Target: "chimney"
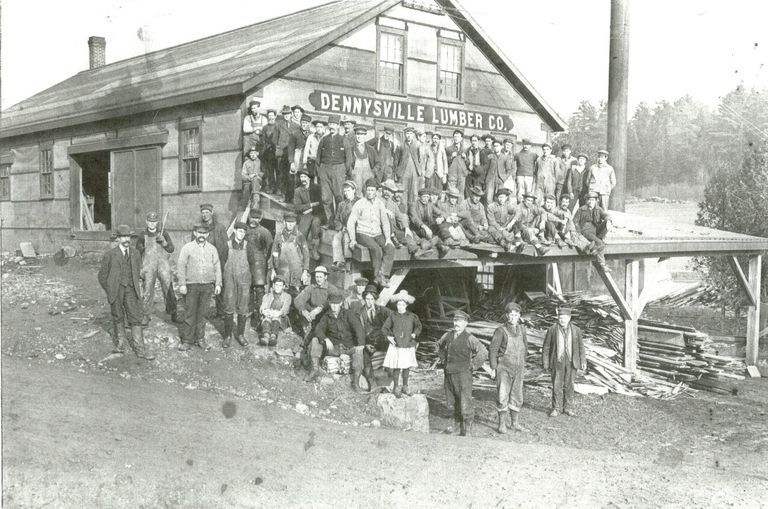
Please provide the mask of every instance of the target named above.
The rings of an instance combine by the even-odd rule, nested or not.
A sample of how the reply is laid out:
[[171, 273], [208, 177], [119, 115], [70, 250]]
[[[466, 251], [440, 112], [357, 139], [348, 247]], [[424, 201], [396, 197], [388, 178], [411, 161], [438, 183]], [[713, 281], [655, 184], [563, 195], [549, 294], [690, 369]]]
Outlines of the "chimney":
[[92, 36], [88, 38], [89, 54], [89, 61], [90, 69], [95, 69], [104, 66], [106, 62], [105, 52], [106, 40], [104, 37], [96, 36]]

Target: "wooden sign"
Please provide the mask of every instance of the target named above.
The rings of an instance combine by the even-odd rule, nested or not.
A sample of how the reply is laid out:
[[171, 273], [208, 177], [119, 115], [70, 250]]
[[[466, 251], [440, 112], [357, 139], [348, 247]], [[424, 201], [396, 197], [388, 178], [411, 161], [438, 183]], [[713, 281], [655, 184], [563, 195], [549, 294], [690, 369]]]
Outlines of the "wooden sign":
[[515, 124], [509, 115], [472, 111], [444, 106], [435, 106], [411, 102], [392, 100], [315, 90], [309, 96], [309, 101], [316, 111], [320, 111], [401, 122], [430, 124], [465, 129], [474, 129], [482, 131], [511, 132]]

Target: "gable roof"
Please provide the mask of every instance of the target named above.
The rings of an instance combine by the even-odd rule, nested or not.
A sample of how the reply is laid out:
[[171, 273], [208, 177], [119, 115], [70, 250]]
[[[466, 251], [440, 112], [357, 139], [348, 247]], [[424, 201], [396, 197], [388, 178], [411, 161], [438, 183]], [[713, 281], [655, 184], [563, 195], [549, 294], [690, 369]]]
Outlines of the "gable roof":
[[[5, 110], [0, 120], [0, 137], [7, 137], [102, 120], [225, 96], [246, 94], [270, 78], [311, 57], [329, 44], [343, 37], [397, 4], [402, 0], [339, 0], [205, 38], [112, 63], [96, 69], [83, 71]], [[565, 124], [485, 35], [464, 9], [454, 0], [438, 0], [453, 20], [489, 58], [502, 74], [554, 131], [564, 130]]]

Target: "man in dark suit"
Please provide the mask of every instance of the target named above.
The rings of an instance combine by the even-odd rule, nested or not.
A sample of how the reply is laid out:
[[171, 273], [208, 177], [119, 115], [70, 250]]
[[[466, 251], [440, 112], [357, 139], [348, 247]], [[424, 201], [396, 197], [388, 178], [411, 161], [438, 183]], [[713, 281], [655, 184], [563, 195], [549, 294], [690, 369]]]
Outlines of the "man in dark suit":
[[107, 295], [111, 310], [113, 333], [114, 353], [124, 353], [125, 349], [120, 333], [125, 318], [131, 330], [131, 335], [127, 338], [138, 358], [151, 360], [155, 357], [146, 353], [141, 324], [143, 314], [142, 301], [142, 289], [140, 277], [142, 263], [140, 254], [131, 243], [131, 238], [134, 234], [127, 225], [119, 225], [114, 234], [119, 245], [106, 252], [102, 259], [101, 267], [97, 279]]
[[586, 357], [582, 337], [582, 332], [579, 327], [571, 323], [571, 308], [561, 307], [558, 311], [558, 323], [548, 329], [543, 343], [542, 354], [543, 370], [551, 370], [552, 382], [552, 408], [549, 417], [558, 417], [560, 408], [568, 416], [575, 417], [572, 407], [574, 396], [574, 380], [577, 370], [586, 370]]

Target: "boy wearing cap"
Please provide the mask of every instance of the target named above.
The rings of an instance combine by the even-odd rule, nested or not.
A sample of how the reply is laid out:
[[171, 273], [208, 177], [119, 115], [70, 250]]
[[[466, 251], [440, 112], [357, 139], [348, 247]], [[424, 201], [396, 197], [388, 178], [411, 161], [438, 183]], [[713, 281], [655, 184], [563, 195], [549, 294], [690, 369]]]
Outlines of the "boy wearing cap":
[[361, 310], [364, 304], [364, 293], [369, 282], [367, 278], [359, 277], [354, 280], [354, 285], [349, 290], [349, 294], [344, 301], [344, 307], [356, 314]]
[[346, 229], [346, 225], [354, 205], [357, 200], [357, 189], [356, 184], [349, 180], [344, 182], [342, 189], [343, 190], [344, 200], [339, 204], [337, 204], [336, 214], [331, 225], [331, 229], [335, 231], [332, 238], [332, 254], [333, 264], [338, 267], [344, 266], [347, 257], [352, 256], [348, 248], [350, 237]]
[[542, 349], [542, 361], [544, 370], [551, 370], [552, 384], [552, 409], [549, 416], [554, 417], [558, 416], [561, 409], [567, 416], [576, 417], [573, 410], [574, 390], [574, 380], [578, 370], [586, 370], [586, 358], [581, 329], [571, 322], [571, 308], [563, 307], [558, 310], [558, 323], [548, 329], [545, 336]]
[[574, 230], [591, 242], [583, 251], [587, 254], [594, 254], [597, 259], [597, 263], [602, 266], [604, 270], [611, 272], [606, 264], [604, 255], [605, 245], [604, 240], [608, 232], [611, 220], [606, 210], [597, 206], [598, 194], [591, 191], [586, 194], [586, 204], [579, 208], [573, 218]]
[[258, 209], [251, 209], [249, 216], [248, 230], [246, 231], [247, 251], [251, 275], [251, 329], [257, 329], [260, 321], [258, 317], [267, 282], [268, 263], [273, 240], [271, 233], [261, 224], [262, 212]]
[[206, 350], [210, 349], [205, 340], [205, 325], [206, 313], [211, 297], [220, 295], [222, 284], [222, 271], [218, 251], [208, 240], [210, 228], [202, 223], [194, 226], [193, 233], [194, 239], [183, 246], [180, 252], [177, 264], [177, 274], [179, 286], [179, 293], [185, 297], [185, 320], [181, 336], [181, 344], [178, 349], [182, 351], [189, 350], [194, 343]]
[[[430, 145], [425, 147], [425, 154], [426, 158], [425, 162], [424, 183], [423, 188], [441, 188], [448, 182], [449, 172], [449, 166], [445, 148], [442, 143], [440, 134], [435, 132], [432, 136]], [[456, 179], [454, 179], [454, 186], [456, 183]]]
[[535, 165], [538, 155], [531, 150], [531, 142], [527, 139], [522, 139], [522, 150], [515, 155], [517, 195], [517, 202], [522, 203], [525, 194], [534, 194], [534, 177]]
[[343, 354], [349, 355], [351, 359], [351, 387], [356, 392], [360, 392], [359, 379], [363, 366], [363, 352], [365, 341], [362, 325], [348, 310], [342, 308], [343, 296], [337, 290], [328, 296], [329, 310], [320, 317], [311, 334], [308, 347], [311, 364], [311, 370], [304, 381], [314, 381], [320, 374], [320, 362], [323, 356], [339, 356]]
[[317, 266], [314, 271], [314, 282], [304, 288], [297, 296], [294, 301], [294, 305], [296, 309], [301, 315], [303, 319], [302, 325], [304, 329], [304, 333], [308, 334], [312, 326], [320, 315], [326, 309], [328, 302], [328, 296], [332, 293], [341, 293], [337, 287], [327, 281], [328, 271], [324, 266]]
[[563, 194], [567, 194], [570, 198], [570, 202], [569, 209], [572, 213], [577, 207], [585, 204], [585, 196], [588, 191], [589, 173], [586, 164], [588, 160], [588, 156], [583, 153], [579, 153], [576, 158], [567, 171], [564, 183]]
[[545, 142], [542, 146], [542, 156], [538, 158], [535, 163], [534, 177], [535, 185], [535, 193], [538, 203], [543, 203], [545, 195], [554, 195], [556, 190], [557, 174], [559, 170], [559, 160], [551, 154], [551, 145]]
[[377, 197], [377, 181], [370, 179], [365, 185], [365, 196], [357, 201], [353, 206], [347, 224], [347, 231], [350, 237], [349, 249], [353, 251], [358, 243], [369, 250], [376, 283], [384, 287], [388, 286], [395, 254], [395, 247], [391, 240], [391, 230], [386, 208], [383, 201]]
[[260, 345], [275, 346], [277, 343], [278, 334], [289, 327], [288, 315], [292, 301], [291, 295], [284, 291], [285, 285], [284, 279], [277, 277], [272, 281], [272, 289], [264, 298], [259, 309], [259, 312], [262, 318], [262, 326], [263, 334], [259, 340]]
[[318, 249], [320, 241], [320, 229], [321, 221], [319, 216], [323, 213], [320, 209], [320, 203], [321, 199], [319, 186], [311, 182], [311, 178], [307, 169], [302, 169], [298, 173], [300, 183], [294, 192], [293, 203], [298, 219], [298, 228], [307, 241], [311, 255], [314, 260], [319, 260], [319, 254]]
[[261, 147], [263, 143], [262, 134], [262, 130], [267, 124], [266, 119], [262, 116], [258, 110], [262, 103], [256, 98], [249, 100], [248, 110], [243, 121], [243, 125], [242, 130], [244, 135], [243, 144], [244, 148], [248, 150], [252, 147]]
[[259, 193], [261, 189], [262, 181], [261, 161], [259, 159], [259, 150], [256, 146], [252, 146], [248, 152], [248, 156], [244, 162], [241, 172], [241, 207], [245, 208], [248, 204], [255, 205], [253, 198], [254, 195]]
[[[224, 320], [224, 333], [222, 343], [222, 348], [229, 348], [234, 330], [235, 340], [242, 346], [247, 346], [248, 344], [244, 337], [245, 326], [249, 311], [250, 290], [252, 278], [248, 258], [248, 242], [245, 238], [248, 225], [238, 220], [234, 225], [233, 237], [228, 242], [228, 255], [222, 276], [223, 284], [223, 298], [225, 315]], [[235, 312], [237, 316], [236, 331], [234, 319]]]
[[143, 311], [141, 302], [142, 290], [140, 278], [141, 270], [141, 258], [138, 252], [131, 246], [131, 237], [135, 235], [128, 225], [119, 225], [114, 233], [118, 245], [104, 253], [98, 275], [99, 284], [106, 292], [112, 319], [112, 337], [114, 348], [112, 353], [119, 354], [124, 353], [125, 349], [120, 333], [126, 321], [131, 330], [131, 335], [126, 338], [138, 357], [148, 360], [153, 360], [154, 356], [146, 352], [141, 324]]
[[293, 295], [297, 294], [302, 285], [302, 280], [304, 275], [308, 276], [310, 255], [306, 240], [296, 227], [296, 215], [290, 212], [283, 215], [284, 225], [281, 231], [276, 237], [272, 249], [271, 263], [275, 275], [281, 277], [286, 283], [287, 291]]
[[[365, 142], [368, 130], [366, 126], [360, 125], [354, 126], [353, 139], [354, 141], [350, 144], [346, 156], [346, 178], [355, 182], [357, 188], [359, 193], [366, 181], [372, 178], [380, 182], [381, 176], [381, 169], [377, 157], [376, 151]], [[360, 193], [358, 197], [363, 196]]]
[[511, 194], [508, 189], [502, 188], [496, 192], [496, 200], [487, 207], [487, 215], [489, 227], [488, 231], [492, 239], [503, 248], [508, 251], [514, 250], [515, 235], [512, 228], [509, 224], [515, 213], [515, 208], [513, 204], [508, 201]]
[[162, 228], [158, 232], [159, 218], [157, 212], [149, 212], [146, 217], [146, 228], [139, 236], [136, 242], [136, 247], [142, 258], [141, 278], [144, 282], [143, 291], [143, 313], [142, 326], [148, 325], [154, 297], [156, 279], [159, 279], [165, 303], [166, 312], [170, 314], [173, 322], [177, 322], [177, 301], [172, 285], [172, 280], [169, 256], [175, 248], [170, 235]]
[[595, 192], [599, 195], [599, 199], [598, 203], [602, 209], [607, 211], [608, 209], [610, 195], [616, 184], [615, 170], [611, 165], [607, 163], [608, 153], [606, 150], [598, 150], [598, 162], [590, 167], [590, 179], [589, 190]]
[[470, 173], [470, 164], [467, 147], [465, 147], [463, 131], [456, 129], [453, 134], [452, 144], [444, 150], [446, 170], [445, 169], [446, 178], [441, 182], [426, 186], [439, 189], [444, 185], [456, 187], [463, 195], [465, 194], [467, 177]]
[[511, 427], [518, 431], [528, 431], [519, 424], [519, 416], [523, 403], [523, 386], [527, 352], [528, 351], [527, 334], [525, 327], [519, 323], [521, 307], [516, 303], [511, 301], [505, 306], [506, 322], [495, 330], [490, 344], [489, 359], [492, 377], [496, 380], [497, 392], [498, 432], [503, 435], [507, 430], [507, 416], [511, 416], [510, 423]]
[[462, 437], [470, 434], [474, 415], [474, 406], [472, 396], [472, 372], [474, 368], [474, 361], [477, 355], [486, 351], [481, 342], [466, 330], [468, 324], [469, 316], [464, 312], [459, 310], [454, 313], [452, 330], [445, 333], [438, 342], [439, 356], [443, 363], [444, 369], [444, 389], [448, 408], [453, 411], [454, 419]]
[[346, 155], [345, 138], [338, 133], [340, 117], [334, 114], [329, 116], [328, 123], [329, 133], [320, 140], [318, 147], [318, 180], [321, 191], [321, 200], [323, 205], [326, 221], [332, 221], [335, 212], [334, 203], [339, 204], [342, 200], [342, 187], [346, 171]]

